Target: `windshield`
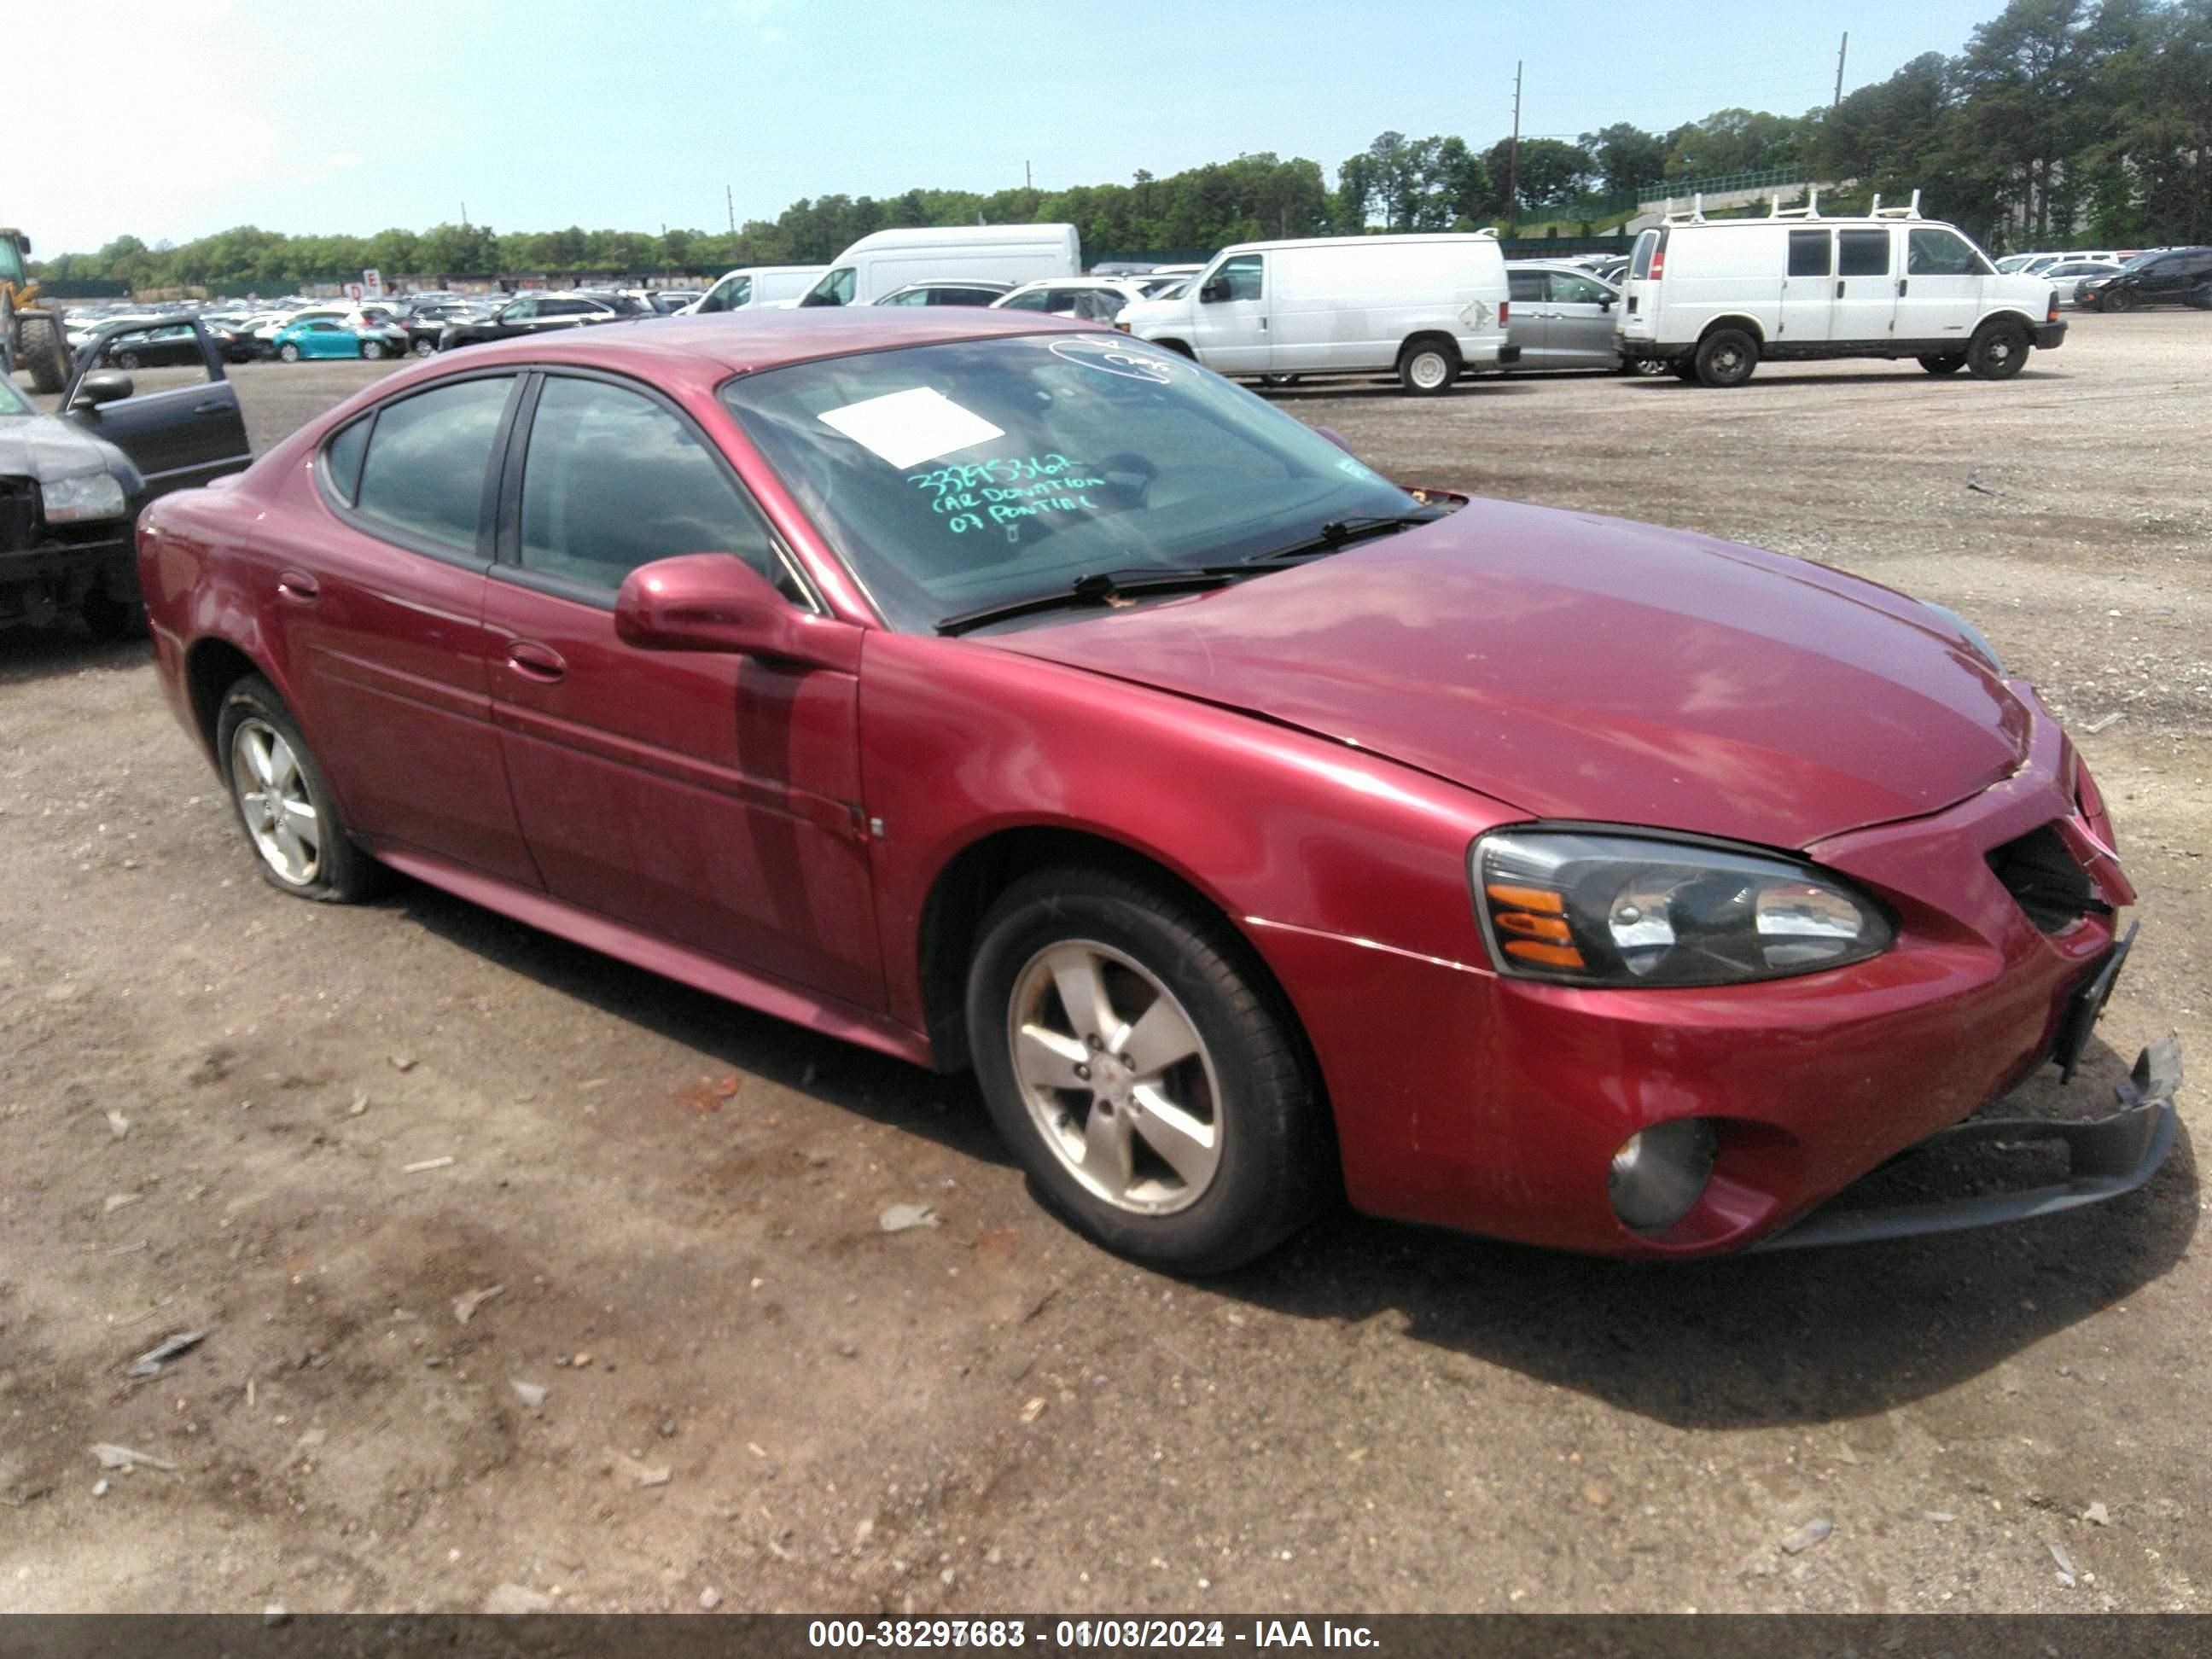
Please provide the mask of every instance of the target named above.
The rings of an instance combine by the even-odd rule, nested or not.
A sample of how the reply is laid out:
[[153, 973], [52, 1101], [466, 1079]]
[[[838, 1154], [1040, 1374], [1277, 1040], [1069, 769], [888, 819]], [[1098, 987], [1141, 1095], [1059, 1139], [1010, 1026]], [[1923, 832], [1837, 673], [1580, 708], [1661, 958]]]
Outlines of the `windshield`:
[[793, 365], [728, 382], [722, 398], [896, 628], [925, 633], [950, 617], [1066, 590], [1084, 575], [1184, 570], [1240, 561], [1315, 537], [1325, 524], [1417, 513], [1419, 504], [1289, 415], [1183, 358], [1121, 337], [1057, 332], [892, 349]]
[[0, 377], [0, 417], [34, 416], [35, 411], [17, 390], [5, 377]]
[[800, 301], [801, 307], [840, 306], [853, 303], [855, 289], [855, 267], [839, 267], [829, 272]]
[[2122, 270], [2130, 271], [2144, 268], [2163, 257], [2163, 250], [2159, 250], [2139, 254], [2122, 264]]

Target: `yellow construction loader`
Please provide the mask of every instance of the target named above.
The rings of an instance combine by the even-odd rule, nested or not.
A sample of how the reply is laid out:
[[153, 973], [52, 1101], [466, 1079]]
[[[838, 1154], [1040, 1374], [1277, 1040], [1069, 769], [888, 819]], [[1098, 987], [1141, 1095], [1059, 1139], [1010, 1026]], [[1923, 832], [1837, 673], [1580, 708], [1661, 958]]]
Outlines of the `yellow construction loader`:
[[27, 261], [32, 247], [29, 238], [18, 229], [0, 226], [0, 373], [11, 373], [17, 366], [29, 370], [37, 392], [52, 393], [62, 392], [70, 374], [70, 356], [60, 314], [39, 302], [38, 285], [27, 276]]

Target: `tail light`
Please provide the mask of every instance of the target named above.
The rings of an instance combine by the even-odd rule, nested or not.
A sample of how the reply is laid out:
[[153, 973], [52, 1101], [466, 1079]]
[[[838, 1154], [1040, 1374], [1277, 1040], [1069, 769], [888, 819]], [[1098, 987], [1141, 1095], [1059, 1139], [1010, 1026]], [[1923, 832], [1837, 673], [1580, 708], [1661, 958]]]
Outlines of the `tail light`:
[[1656, 282], [1663, 276], [1666, 247], [1666, 240], [1663, 233], [1656, 244], [1649, 266], [1647, 276], [1649, 280]]
[[1498, 320], [1501, 327], [1506, 326], [1510, 321], [1510, 301], [1501, 301], [1498, 309]]
[[2045, 321], [2052, 323], [2058, 321], [2060, 307], [2057, 291], [2054, 289], [2050, 293]]

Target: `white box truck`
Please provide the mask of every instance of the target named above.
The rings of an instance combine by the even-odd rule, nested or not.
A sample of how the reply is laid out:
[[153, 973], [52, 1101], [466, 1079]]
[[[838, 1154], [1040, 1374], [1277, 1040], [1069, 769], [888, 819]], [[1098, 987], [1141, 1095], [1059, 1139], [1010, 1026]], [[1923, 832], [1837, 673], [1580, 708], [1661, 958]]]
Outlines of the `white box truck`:
[[1080, 276], [1082, 258], [1078, 232], [1072, 223], [899, 228], [872, 233], [846, 248], [799, 303], [803, 307], [873, 303], [908, 283], [928, 280], [963, 278], [1004, 283], [1011, 287], [1044, 278]]
[[1310, 239], [1249, 243], [1225, 248], [1176, 298], [1146, 301], [1127, 307], [1115, 325], [1135, 336], [1182, 352], [1221, 374], [1260, 376], [1276, 383], [1316, 375], [1396, 374], [1408, 392], [1431, 396], [1447, 390], [1465, 370], [1489, 371], [1516, 361], [1519, 351], [1508, 343], [1509, 287], [1502, 252], [1493, 234], [1483, 232]]
[[1639, 234], [1625, 280], [1620, 345], [1626, 360], [1665, 364], [1680, 378], [1711, 386], [1740, 386], [1761, 362], [1850, 358], [1917, 359], [1930, 374], [1948, 374], [1964, 368], [1979, 379], [2004, 379], [2019, 373], [2031, 349], [2060, 346], [2068, 326], [2057, 315], [2057, 292], [2047, 280], [1998, 272], [1983, 252], [1952, 225], [1920, 217], [1917, 191], [1909, 208], [1875, 209], [1866, 216], [1821, 216], [1815, 202], [1802, 209], [1772, 208], [1765, 217], [1709, 220], [1693, 210]]

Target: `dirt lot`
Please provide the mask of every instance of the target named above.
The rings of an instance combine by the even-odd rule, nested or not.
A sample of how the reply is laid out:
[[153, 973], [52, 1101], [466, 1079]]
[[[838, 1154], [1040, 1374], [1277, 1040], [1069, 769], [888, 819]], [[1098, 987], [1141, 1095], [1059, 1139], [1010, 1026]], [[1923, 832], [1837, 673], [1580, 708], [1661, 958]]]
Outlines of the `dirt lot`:
[[[2191, 1248], [2203, 1206], [2190, 1139], [2212, 1130], [2202, 1086], [2184, 1091], [2185, 1141], [2144, 1194], [2050, 1222], [1933, 1240], [1653, 1272], [1337, 1217], [1232, 1279], [1195, 1287], [1136, 1271], [1075, 1241], [1031, 1206], [965, 1082], [939, 1080], [630, 971], [418, 886], [354, 911], [295, 903], [257, 880], [220, 789], [165, 710], [141, 651], [16, 635], [0, 641], [0, 1608], [473, 1608], [507, 1585], [575, 1607], [1000, 1609], [2212, 1609], [2211, 1273]], [[2069, 717], [2114, 805], [2145, 931], [2082, 1079], [2023, 1090], [2028, 1110], [2098, 1111], [2139, 1045], [2170, 1032], [2211, 1065], [2212, 812], [2212, 319], [2187, 314], [2078, 319], [2068, 346], [2002, 386], [1875, 364], [1768, 370], [1735, 392], [1597, 376], [1486, 383], [1435, 403], [1378, 392], [1284, 394], [1395, 476], [1707, 529], [1841, 565], [1959, 607]], [[372, 377], [367, 365], [239, 370], [258, 447]], [[191, 1329], [207, 1339], [151, 1382], [125, 1377], [133, 1355]], [[886, 1236], [876, 1218], [892, 1202], [933, 1205], [944, 1224]], [[93, 1444], [117, 1442], [174, 1466], [103, 1472]], [[1833, 1533], [1794, 1555], [1780, 1541], [1817, 1519]]]

